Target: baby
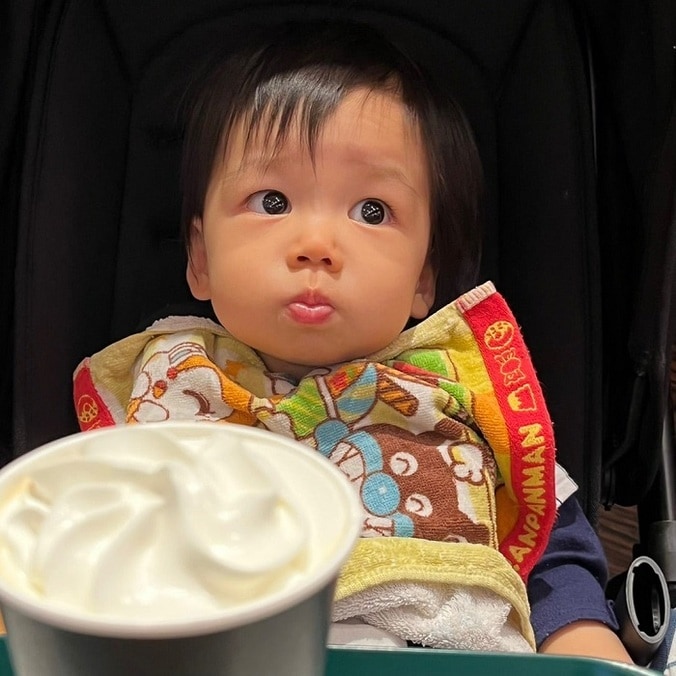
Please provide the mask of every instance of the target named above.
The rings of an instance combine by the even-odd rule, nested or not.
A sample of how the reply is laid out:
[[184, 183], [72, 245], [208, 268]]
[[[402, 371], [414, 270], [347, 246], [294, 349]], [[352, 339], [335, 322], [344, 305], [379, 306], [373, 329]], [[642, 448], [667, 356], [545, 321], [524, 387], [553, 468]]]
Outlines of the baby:
[[[333, 619], [367, 635], [372, 626], [397, 640], [447, 648], [557, 652], [631, 661], [614, 632], [615, 620], [603, 597], [604, 557], [565, 479], [557, 481], [551, 423], [515, 319], [490, 282], [471, 290], [479, 259], [481, 168], [470, 130], [457, 106], [435, 92], [417, 66], [370, 27], [297, 23], [220, 63], [210, 71], [194, 103], [185, 135], [183, 173], [183, 226], [189, 261], [186, 279], [195, 298], [210, 301], [218, 323], [195, 317], [168, 318], [82, 362], [74, 376], [77, 411], [99, 411], [81, 422], [83, 427], [184, 418], [257, 425], [307, 443], [336, 463], [352, 480], [364, 504], [363, 538], [339, 580]], [[437, 295], [458, 299], [430, 315]]]

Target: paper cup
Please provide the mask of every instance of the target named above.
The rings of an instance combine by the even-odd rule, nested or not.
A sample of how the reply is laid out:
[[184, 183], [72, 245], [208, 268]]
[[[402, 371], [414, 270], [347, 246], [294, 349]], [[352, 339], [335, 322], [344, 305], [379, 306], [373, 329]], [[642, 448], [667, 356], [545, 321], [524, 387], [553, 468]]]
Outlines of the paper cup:
[[[52, 442], [17, 459], [0, 471], [0, 603], [6, 624], [11, 658], [16, 676], [119, 676], [124, 673], [139, 676], [212, 676], [223, 673], [234, 676], [316, 676], [324, 672], [325, 648], [335, 581], [358, 537], [361, 521], [361, 507], [354, 490], [344, 475], [319, 453], [299, 443], [262, 430], [236, 425], [205, 423], [165, 423], [116, 427], [81, 433]], [[201, 614], [193, 609], [185, 616], [161, 613], [153, 618], [152, 610], [100, 613], [55, 601], [19, 582], [12, 561], [13, 551], [8, 546], [14, 526], [2, 516], [27, 490], [28, 480], [60, 461], [67, 467], [101, 451], [119, 448], [142, 457], [168, 441], [182, 448], [236, 450], [238, 454], [254, 460], [308, 518], [303, 523], [314, 555], [304, 558], [306, 568], [289, 583]], [[78, 486], [83, 473], [75, 471], [59, 482]], [[84, 575], [86, 571], [72, 569], [72, 576]]]

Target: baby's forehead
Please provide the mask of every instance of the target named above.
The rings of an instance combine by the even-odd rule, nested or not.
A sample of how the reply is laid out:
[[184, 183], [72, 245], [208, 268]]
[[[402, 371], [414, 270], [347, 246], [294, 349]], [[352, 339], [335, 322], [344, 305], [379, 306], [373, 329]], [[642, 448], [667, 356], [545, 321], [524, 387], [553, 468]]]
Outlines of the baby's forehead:
[[[222, 160], [227, 163], [237, 163], [240, 169], [265, 169], [273, 162], [283, 162], [285, 156], [315, 161], [318, 148], [328, 135], [334, 145], [348, 145], [357, 130], [365, 128], [366, 122], [376, 132], [395, 116], [402, 123], [395, 126], [396, 131], [402, 133], [410, 144], [420, 147], [424, 155], [428, 155], [428, 149], [424, 140], [418, 115], [408, 107], [398, 93], [360, 87], [346, 93], [331, 106], [314, 107], [311, 96], [296, 101], [291, 105], [278, 106], [268, 105], [261, 111], [255, 111], [250, 107], [234, 116], [228, 128], [224, 130], [221, 140]], [[331, 124], [340, 119], [340, 125]]]

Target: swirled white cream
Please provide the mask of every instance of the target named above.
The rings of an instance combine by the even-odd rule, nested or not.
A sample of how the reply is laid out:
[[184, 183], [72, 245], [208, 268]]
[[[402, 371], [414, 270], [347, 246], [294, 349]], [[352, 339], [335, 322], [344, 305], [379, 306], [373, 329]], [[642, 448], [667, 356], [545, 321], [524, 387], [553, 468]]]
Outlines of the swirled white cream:
[[[143, 432], [92, 436], [61, 453], [53, 453], [17, 480], [0, 504], [0, 573], [10, 585], [52, 603], [112, 619], [157, 620], [197, 617], [277, 592], [301, 581], [344, 541], [347, 519], [322, 541], [319, 537], [335, 496], [319, 485], [302, 463], [285, 469], [292, 482], [284, 482], [285, 454], [235, 439], [225, 444], [223, 436], [159, 431], [162, 426], [148, 425]], [[297, 495], [297, 486], [310, 483], [310, 494], [304, 503]], [[325, 510], [319, 503], [329, 500]]]

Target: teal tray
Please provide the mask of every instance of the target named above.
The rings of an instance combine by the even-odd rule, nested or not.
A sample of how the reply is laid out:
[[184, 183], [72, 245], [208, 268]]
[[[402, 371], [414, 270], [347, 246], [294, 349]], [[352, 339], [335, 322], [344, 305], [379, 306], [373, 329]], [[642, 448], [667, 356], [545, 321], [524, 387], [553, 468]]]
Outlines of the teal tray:
[[[657, 672], [594, 659], [542, 656], [504, 655], [419, 649], [393, 650], [358, 650], [343, 648], [329, 648], [326, 676], [442, 676], [470, 674], [474, 676], [572, 676], [655, 676]], [[5, 639], [0, 637], [0, 676], [13, 676]]]
[[463, 676], [467, 674], [474, 676], [655, 676], [658, 672], [621, 664], [594, 659], [536, 655], [496, 654], [408, 648], [404, 650], [360, 650], [341, 648], [329, 648], [326, 676]]

